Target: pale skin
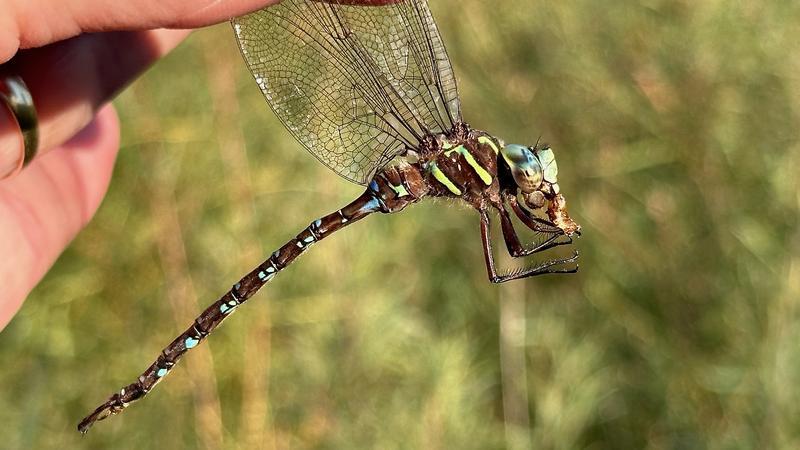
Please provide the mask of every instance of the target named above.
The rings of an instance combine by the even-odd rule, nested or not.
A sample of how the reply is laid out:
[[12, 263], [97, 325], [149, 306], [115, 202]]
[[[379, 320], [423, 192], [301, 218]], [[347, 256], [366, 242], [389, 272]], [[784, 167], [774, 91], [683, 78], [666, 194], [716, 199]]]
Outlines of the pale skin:
[[27, 168], [9, 178], [20, 156], [22, 142], [19, 131], [6, 108], [0, 105], [0, 331], [6, 326], [31, 291], [53, 264], [64, 249], [93, 216], [106, 192], [119, 145], [119, 126], [116, 114], [108, 102], [148, 67], [175, 47], [189, 34], [188, 30], [216, 23], [279, 2], [270, 0], [0, 0], [0, 77], [12, 73], [24, 79], [33, 95], [40, 122], [40, 142], [38, 156]]

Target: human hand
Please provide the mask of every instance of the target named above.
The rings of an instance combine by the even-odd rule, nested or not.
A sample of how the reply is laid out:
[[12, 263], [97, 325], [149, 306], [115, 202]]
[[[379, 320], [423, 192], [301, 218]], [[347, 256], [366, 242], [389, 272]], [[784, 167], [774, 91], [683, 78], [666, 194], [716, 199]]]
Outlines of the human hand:
[[20, 173], [3, 180], [17, 168], [22, 154], [22, 139], [17, 124], [0, 101], [0, 262], [0, 331], [7, 324], [30, 292], [81, 228], [87, 224], [99, 205], [107, 189], [119, 143], [119, 127], [113, 107], [105, 104], [148, 67], [171, 50], [188, 35], [187, 29], [218, 23], [280, 0], [109, 0], [101, 3], [88, 0], [0, 0], [0, 79], [10, 74], [22, 77], [32, 94], [39, 120], [39, 144], [37, 157]]

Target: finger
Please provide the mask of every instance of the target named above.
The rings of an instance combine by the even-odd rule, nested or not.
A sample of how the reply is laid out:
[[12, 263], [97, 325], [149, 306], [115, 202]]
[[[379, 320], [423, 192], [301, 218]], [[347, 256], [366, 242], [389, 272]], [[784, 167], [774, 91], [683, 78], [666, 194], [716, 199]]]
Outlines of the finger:
[[224, 21], [279, 1], [277, 0], [90, 0], [5, 0], [3, 17], [0, 22], [0, 63], [6, 61], [20, 48], [38, 47], [88, 32], [123, 30], [143, 30], [161, 28], [195, 28]]
[[[95, 111], [140, 74], [155, 61], [167, 53], [189, 34], [186, 30], [153, 30], [151, 31], [104, 33], [84, 35], [44, 47], [20, 52], [11, 62], [3, 67], [5, 73], [19, 75], [26, 83], [32, 94], [39, 118], [39, 156], [67, 140], [89, 123]], [[0, 180], [17, 166], [22, 150], [22, 138], [16, 123], [7, 112], [0, 110]]]
[[48, 155], [35, 161], [19, 176], [0, 185], [0, 277], [4, 283], [0, 304], [0, 331], [6, 325], [31, 290], [51, 266], [66, 246], [95, 213], [107, 189], [119, 143], [119, 124], [113, 108], [109, 106], [102, 109], [93, 122], [67, 143]]

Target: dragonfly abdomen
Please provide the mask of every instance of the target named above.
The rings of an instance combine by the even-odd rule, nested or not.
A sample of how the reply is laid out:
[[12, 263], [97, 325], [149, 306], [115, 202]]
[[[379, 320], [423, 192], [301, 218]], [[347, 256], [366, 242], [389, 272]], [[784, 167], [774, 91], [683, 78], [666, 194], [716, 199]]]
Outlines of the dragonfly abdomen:
[[186, 352], [196, 347], [228, 317], [281, 271], [293, 262], [312, 245], [348, 225], [376, 212], [389, 213], [397, 212], [425, 196], [428, 190], [418, 166], [407, 164], [402, 164], [383, 170], [375, 176], [363, 194], [343, 208], [314, 221], [306, 228], [276, 251], [265, 261], [245, 276], [217, 301], [212, 304], [195, 319], [191, 326], [164, 348], [159, 356], [135, 381], [114, 394], [78, 425], [78, 430], [84, 433], [97, 421], [121, 412], [130, 404], [144, 397], [168, 374]]

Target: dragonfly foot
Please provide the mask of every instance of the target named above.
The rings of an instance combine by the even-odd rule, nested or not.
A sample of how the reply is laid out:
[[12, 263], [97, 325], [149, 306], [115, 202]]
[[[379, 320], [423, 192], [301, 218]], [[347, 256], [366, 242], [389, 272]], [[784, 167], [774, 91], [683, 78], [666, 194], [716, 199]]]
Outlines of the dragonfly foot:
[[[548, 274], [569, 274], [578, 272], [579, 268], [577, 262], [579, 258], [579, 252], [576, 250], [573, 255], [567, 258], [550, 260], [542, 263], [534, 267], [516, 270], [504, 275], [495, 276], [491, 278], [492, 283], [503, 283], [509, 281], [536, 276]], [[558, 267], [575, 263], [572, 267]]]

